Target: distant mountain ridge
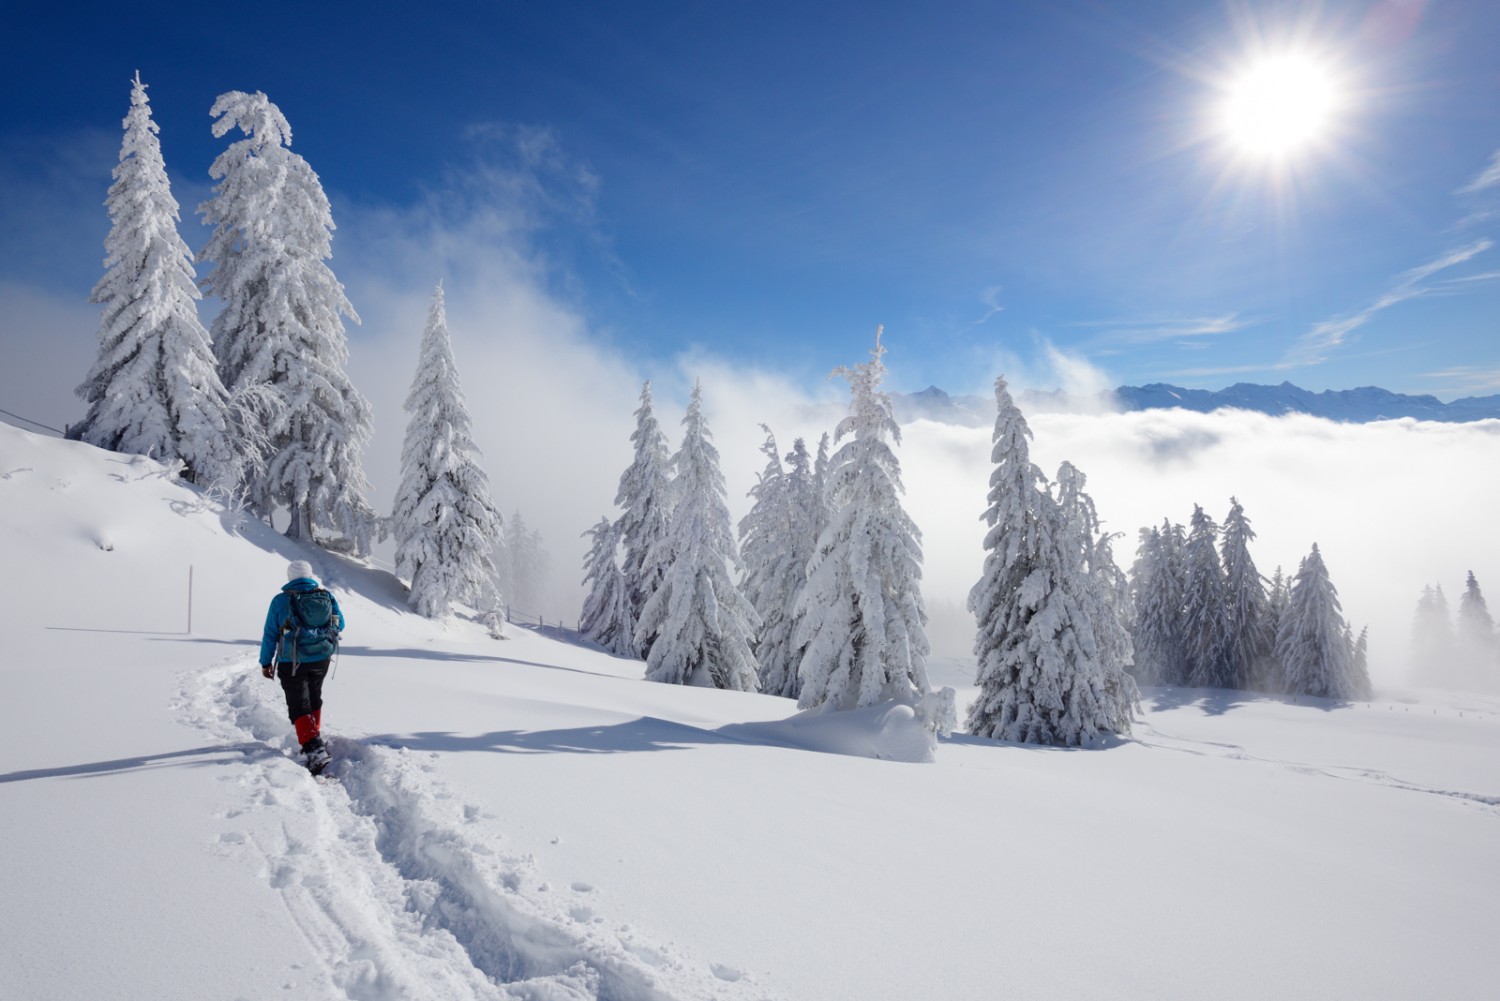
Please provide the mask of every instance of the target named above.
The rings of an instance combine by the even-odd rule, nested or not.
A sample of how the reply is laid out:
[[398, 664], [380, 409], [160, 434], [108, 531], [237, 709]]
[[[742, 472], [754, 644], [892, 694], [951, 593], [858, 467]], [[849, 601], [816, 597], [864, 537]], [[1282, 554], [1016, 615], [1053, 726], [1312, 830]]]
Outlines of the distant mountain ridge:
[[[1500, 418], [1500, 395], [1461, 398], [1446, 404], [1432, 395], [1406, 395], [1375, 387], [1313, 392], [1285, 382], [1275, 386], [1239, 383], [1219, 391], [1183, 388], [1162, 383], [1120, 387], [1112, 392], [1076, 398], [1060, 390], [1051, 392], [1021, 391], [1016, 402], [1027, 412], [1083, 412], [1179, 409], [1205, 413], [1220, 409], [1239, 409], [1277, 416], [1294, 412], [1347, 423], [1363, 423], [1402, 418], [1457, 423]], [[897, 420], [904, 423], [920, 419], [976, 427], [994, 422], [993, 400], [977, 396], [952, 396], [934, 385], [916, 394], [892, 394]]]

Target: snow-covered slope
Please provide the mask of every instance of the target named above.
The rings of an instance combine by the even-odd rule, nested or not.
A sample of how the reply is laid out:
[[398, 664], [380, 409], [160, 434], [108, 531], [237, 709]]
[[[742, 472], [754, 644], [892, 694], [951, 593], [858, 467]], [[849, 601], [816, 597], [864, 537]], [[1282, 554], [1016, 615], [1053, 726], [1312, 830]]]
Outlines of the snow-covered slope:
[[[261, 525], [225, 515], [149, 463], [0, 427], [0, 541], [6, 656], [0, 663], [0, 996], [22, 998], [578, 998], [871, 999], [1106, 996], [1125, 999], [1481, 997], [1492, 986], [1491, 937], [1500, 920], [1500, 702], [1409, 694], [1341, 708], [1178, 690], [1150, 693], [1135, 740], [1088, 751], [1046, 750], [954, 737], [925, 765], [813, 749], [921, 758], [900, 715], [791, 720], [792, 704], [772, 697], [644, 683], [641, 664], [518, 627], [501, 643], [467, 620], [439, 627], [407, 612], [398, 585], [382, 572], [290, 544]], [[263, 609], [292, 557], [313, 558], [350, 620], [324, 715], [337, 758], [331, 781], [313, 781], [296, 762], [279, 690], [253, 668]], [[972, 664], [936, 663], [933, 680], [972, 696]]]

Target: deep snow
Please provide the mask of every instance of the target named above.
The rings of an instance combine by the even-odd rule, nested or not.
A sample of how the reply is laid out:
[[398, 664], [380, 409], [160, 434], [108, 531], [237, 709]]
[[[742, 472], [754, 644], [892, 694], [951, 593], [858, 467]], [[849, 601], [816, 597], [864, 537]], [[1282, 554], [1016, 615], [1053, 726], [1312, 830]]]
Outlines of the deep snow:
[[[384, 572], [298, 546], [170, 481], [154, 463], [0, 427], [0, 595], [7, 652], [0, 666], [0, 994], [7, 998], [579, 998], [870, 999], [1106, 996], [1125, 999], [1481, 997], [1493, 988], [1492, 931], [1500, 925], [1500, 699], [1385, 690], [1373, 704], [1292, 703], [1225, 692], [1148, 691], [1134, 739], [1091, 750], [1038, 749], [954, 736], [927, 765], [857, 755], [922, 758], [911, 727], [892, 715], [797, 717], [786, 699], [646, 683], [641, 664], [517, 626], [499, 643], [469, 620], [440, 627], [408, 612], [398, 585]], [[350, 624], [324, 713], [336, 756], [330, 780], [314, 781], [298, 766], [278, 687], [253, 667], [261, 618], [290, 558], [311, 558], [342, 603]], [[972, 699], [972, 662], [937, 661], [931, 679]], [[187, 629], [188, 566], [193, 568], [192, 630]]]

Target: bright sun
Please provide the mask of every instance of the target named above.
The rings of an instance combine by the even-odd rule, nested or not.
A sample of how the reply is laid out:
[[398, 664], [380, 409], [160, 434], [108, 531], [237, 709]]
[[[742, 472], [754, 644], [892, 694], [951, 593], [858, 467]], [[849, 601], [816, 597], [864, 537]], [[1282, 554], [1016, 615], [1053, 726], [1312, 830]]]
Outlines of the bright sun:
[[1266, 57], [1251, 67], [1229, 87], [1222, 109], [1222, 126], [1229, 139], [1247, 154], [1272, 159], [1281, 159], [1301, 151], [1325, 136], [1339, 103], [1338, 89], [1328, 67], [1311, 58], [1297, 53]]

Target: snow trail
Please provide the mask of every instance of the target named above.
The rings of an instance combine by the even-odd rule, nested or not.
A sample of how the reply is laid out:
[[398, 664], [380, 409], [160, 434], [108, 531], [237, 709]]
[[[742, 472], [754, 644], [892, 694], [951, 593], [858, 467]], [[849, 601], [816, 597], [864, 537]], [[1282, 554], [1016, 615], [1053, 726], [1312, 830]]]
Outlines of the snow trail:
[[530, 856], [499, 849], [483, 808], [460, 800], [435, 773], [437, 754], [367, 743], [350, 735], [329, 738], [335, 760], [321, 779], [312, 779], [294, 758], [297, 750], [274, 689], [244, 657], [187, 674], [178, 699], [184, 720], [226, 742], [251, 740], [281, 753], [261, 756], [248, 751], [238, 778], [241, 805], [224, 815], [238, 828], [221, 835], [222, 851], [254, 860], [323, 964], [315, 988], [327, 996], [373, 1001], [409, 998], [515, 1001], [667, 1001], [696, 998], [747, 1001], [767, 996], [750, 979], [724, 967], [687, 960], [671, 948], [640, 939], [626, 926], [612, 928], [591, 908], [551, 893]]

